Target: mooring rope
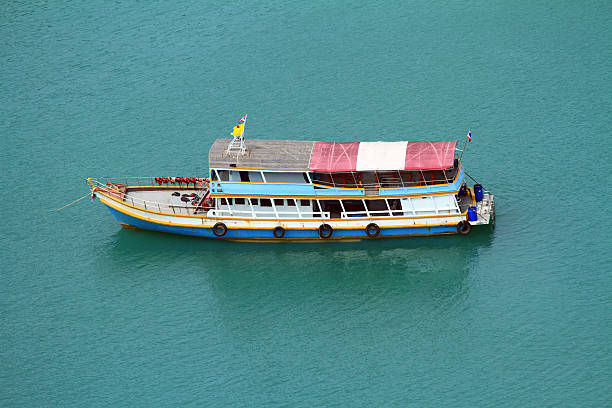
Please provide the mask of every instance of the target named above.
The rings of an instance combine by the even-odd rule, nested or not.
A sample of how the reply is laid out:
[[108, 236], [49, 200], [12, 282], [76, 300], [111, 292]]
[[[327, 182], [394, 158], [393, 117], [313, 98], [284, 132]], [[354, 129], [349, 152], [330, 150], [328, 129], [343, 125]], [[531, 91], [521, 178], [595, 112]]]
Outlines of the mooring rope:
[[59, 211], [69, 206], [74, 204], [79, 201], [87, 197], [91, 196], [91, 193], [89, 193], [85, 195], [84, 196], [77, 199], [72, 202], [61, 207], [55, 210], [47, 210], [50, 211]]
[[[466, 175], [473, 181], [478, 184], [482, 184], [480, 183], [474, 178], [470, 175], [464, 170], [465, 175]], [[483, 188], [483, 189], [485, 192], [490, 193], [486, 188]]]
[[478, 184], [480, 184], [480, 183], [465, 171], [464, 172], [470, 179]]

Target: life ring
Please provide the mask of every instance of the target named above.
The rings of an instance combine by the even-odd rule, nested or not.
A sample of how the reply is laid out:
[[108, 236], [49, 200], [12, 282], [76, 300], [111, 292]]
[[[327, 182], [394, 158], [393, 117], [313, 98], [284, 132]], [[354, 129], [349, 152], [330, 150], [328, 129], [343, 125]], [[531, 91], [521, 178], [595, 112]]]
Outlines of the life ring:
[[380, 232], [380, 228], [377, 224], [373, 223], [371, 223], [366, 226], [365, 231], [368, 237], [373, 238], [377, 237], [378, 236]]
[[273, 234], [275, 238], [281, 238], [283, 237], [285, 233], [285, 229], [283, 227], [279, 226], [278, 226], [273, 229]]
[[212, 227], [212, 232], [213, 232], [215, 236], [220, 237], [224, 236], [226, 234], [227, 230], [226, 224], [219, 222]]
[[331, 236], [333, 232], [333, 228], [328, 224], [323, 224], [319, 226], [318, 230], [319, 232], [319, 236], [324, 239], [331, 237]]
[[173, 191], [172, 196], [178, 197], [176, 196], [180, 196], [182, 195], [178, 192], [174, 192]]
[[467, 221], [460, 221], [457, 225], [457, 232], [461, 235], [467, 235], [471, 232], [472, 228], [471, 224]]
[[183, 196], [179, 199], [183, 202], [188, 202], [192, 200], [190, 198], [186, 196]]

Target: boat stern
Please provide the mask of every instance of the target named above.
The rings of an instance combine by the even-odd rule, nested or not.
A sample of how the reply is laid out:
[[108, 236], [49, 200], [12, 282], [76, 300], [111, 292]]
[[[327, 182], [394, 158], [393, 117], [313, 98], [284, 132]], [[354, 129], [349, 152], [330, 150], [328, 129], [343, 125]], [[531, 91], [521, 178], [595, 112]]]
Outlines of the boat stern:
[[495, 204], [494, 195], [487, 191], [483, 191], [483, 197], [481, 201], [476, 202], [476, 206], [477, 220], [469, 222], [474, 226], [481, 225], [490, 225], [493, 229], [495, 226]]

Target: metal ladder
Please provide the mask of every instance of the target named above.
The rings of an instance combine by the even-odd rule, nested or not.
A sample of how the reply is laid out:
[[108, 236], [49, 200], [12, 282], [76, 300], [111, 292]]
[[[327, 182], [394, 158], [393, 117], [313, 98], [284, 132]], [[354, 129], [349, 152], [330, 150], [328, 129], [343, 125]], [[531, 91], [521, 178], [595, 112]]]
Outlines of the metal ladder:
[[246, 151], [246, 145], [245, 145], [243, 136], [239, 136], [241, 137], [234, 137], [228, 146], [228, 147], [225, 152], [226, 154], [231, 156], [233, 152], [234, 153], [238, 156], [240, 155], [244, 155]]

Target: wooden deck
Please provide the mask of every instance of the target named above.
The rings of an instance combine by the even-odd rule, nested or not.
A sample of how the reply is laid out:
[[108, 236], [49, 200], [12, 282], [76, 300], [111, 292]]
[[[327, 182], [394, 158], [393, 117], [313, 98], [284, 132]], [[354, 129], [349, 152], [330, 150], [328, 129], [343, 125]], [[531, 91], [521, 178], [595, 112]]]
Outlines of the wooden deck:
[[298, 170], [309, 169], [311, 156], [315, 142], [311, 141], [283, 140], [265, 140], [249, 139], [245, 140], [246, 148], [246, 152], [242, 155], [234, 153], [230, 155], [225, 152], [232, 139], [217, 139], [209, 151], [209, 165], [211, 168], [226, 167], [231, 167], [257, 169], [293, 169]]

